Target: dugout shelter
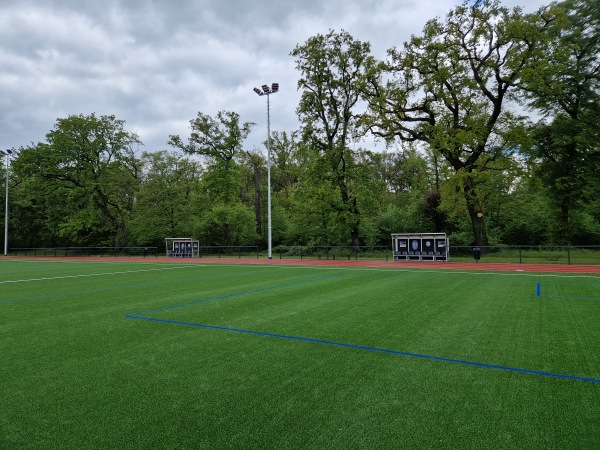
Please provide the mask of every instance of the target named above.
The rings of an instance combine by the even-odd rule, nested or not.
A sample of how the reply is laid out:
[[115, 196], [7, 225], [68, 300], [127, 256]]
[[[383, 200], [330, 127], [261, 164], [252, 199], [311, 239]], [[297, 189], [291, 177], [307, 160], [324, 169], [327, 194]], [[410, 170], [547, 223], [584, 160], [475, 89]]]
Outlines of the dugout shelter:
[[393, 261], [400, 261], [416, 260], [420, 261], [449, 261], [449, 240], [445, 233], [393, 233], [392, 237]]
[[166, 257], [190, 257], [199, 257], [199, 241], [192, 238], [165, 238], [166, 246]]

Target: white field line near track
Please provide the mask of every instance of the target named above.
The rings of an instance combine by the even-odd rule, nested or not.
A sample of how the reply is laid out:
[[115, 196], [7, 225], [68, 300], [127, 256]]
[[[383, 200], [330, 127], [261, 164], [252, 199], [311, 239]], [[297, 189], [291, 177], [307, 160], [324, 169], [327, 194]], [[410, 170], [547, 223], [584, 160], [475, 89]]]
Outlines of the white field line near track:
[[133, 264], [140, 265], [155, 265], [159, 264], [166, 265], [171, 265], [176, 263], [184, 267], [190, 267], [205, 266], [206, 264], [189, 264], [178, 263], [182, 260], [173, 257], [174, 261], [157, 261], [148, 259], [147, 261], [136, 261], [112, 260], [108, 259], [103, 261], [97, 260], [88, 260], [90, 261], [78, 260], [46, 259], [31, 259], [19, 258], [17, 259], [8, 257], [8, 259], [0, 258], [0, 263], [4, 262], [17, 263], [37, 263], [41, 264], [45, 263], [62, 264], [71, 265], [69, 264], [86, 265], [105, 265], [109, 264], [122, 265], [129, 265]]
[[424, 273], [453, 275], [451, 274], [488, 275], [525, 277], [566, 278], [579, 278], [600, 280], [600, 276], [591, 274], [571, 274], [555, 273], [523, 272], [519, 271], [513, 272], [491, 271], [479, 271], [481, 270], [466, 271], [450, 269], [437, 270], [427, 269], [382, 268], [376, 267], [358, 267], [303, 265], [288, 265], [282, 264], [276, 265], [242, 264], [224, 264], [213, 264], [215, 265], [228, 266], [232, 267], [241, 266], [271, 269], [283, 268], [288, 269], [300, 269], [305, 268], [324, 270], [353, 271], [370, 271], [394, 273], [398, 274], [407, 273]]
[[44, 281], [65, 279], [90, 277], [101, 276], [114, 275], [127, 274], [148, 272], [170, 270], [187, 268], [194, 267], [202, 267], [198, 265], [189, 266], [191, 265], [187, 265], [185, 266], [178, 266], [165, 268], [149, 269], [126, 271], [122, 271], [101, 273], [70, 275], [51, 277], [38, 278], [28, 279], [12, 280], [0, 281], [0, 284], [16, 283], [38, 281]]

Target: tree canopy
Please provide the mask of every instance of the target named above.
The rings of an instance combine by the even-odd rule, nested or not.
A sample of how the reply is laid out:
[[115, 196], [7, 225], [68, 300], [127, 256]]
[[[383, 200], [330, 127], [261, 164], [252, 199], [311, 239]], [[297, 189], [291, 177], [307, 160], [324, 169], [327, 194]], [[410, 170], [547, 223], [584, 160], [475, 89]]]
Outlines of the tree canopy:
[[[600, 139], [600, 7], [595, 0], [565, 0], [548, 4], [532, 15], [519, 8], [507, 8], [497, 0], [466, 1], [452, 8], [444, 18], [433, 18], [405, 43], [392, 43], [384, 61], [373, 57], [369, 44], [342, 30], [313, 35], [290, 51], [299, 74], [298, 130], [274, 131], [271, 136], [273, 245], [388, 245], [392, 232], [446, 231], [455, 245], [484, 245], [600, 244]], [[203, 245], [266, 245], [267, 160], [264, 149], [245, 147], [254, 124], [233, 111], [222, 110], [213, 115], [200, 112], [190, 122], [190, 136], [169, 135], [170, 150], [154, 149], [140, 153], [141, 139], [114, 116], [74, 115], [58, 119], [44, 141], [19, 148], [13, 156], [10, 177], [10, 226], [12, 247], [161, 245], [165, 237], [190, 236], [200, 238]], [[383, 152], [365, 149], [364, 136], [372, 136], [388, 145]]]

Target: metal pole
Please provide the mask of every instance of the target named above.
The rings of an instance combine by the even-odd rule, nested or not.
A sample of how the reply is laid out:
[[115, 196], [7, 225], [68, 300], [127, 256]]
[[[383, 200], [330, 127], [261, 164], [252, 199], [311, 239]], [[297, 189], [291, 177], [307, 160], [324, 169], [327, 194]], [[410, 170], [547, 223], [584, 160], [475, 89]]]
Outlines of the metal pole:
[[256, 87], [254, 90], [259, 96], [267, 95], [267, 122], [268, 126], [267, 143], [267, 172], [268, 178], [267, 182], [268, 186], [267, 200], [268, 218], [268, 259], [272, 259], [272, 210], [271, 203], [271, 153], [270, 130], [270, 95], [279, 91], [279, 83], [272, 83], [271, 88], [267, 85], [262, 85], [262, 91]]
[[267, 109], [268, 129], [267, 144], [268, 156], [267, 160], [268, 184], [268, 259], [272, 259], [272, 227], [271, 204], [271, 160], [270, 156], [271, 152], [270, 137], [270, 96], [271, 95], [267, 94]]
[[8, 193], [9, 173], [9, 167], [8, 169], [9, 162], [9, 151], [5, 152], [6, 158], [6, 168], [5, 166], [6, 174], [6, 181], [5, 204], [5, 222], [4, 245], [4, 256], [8, 256], [8, 199], [9, 191]]

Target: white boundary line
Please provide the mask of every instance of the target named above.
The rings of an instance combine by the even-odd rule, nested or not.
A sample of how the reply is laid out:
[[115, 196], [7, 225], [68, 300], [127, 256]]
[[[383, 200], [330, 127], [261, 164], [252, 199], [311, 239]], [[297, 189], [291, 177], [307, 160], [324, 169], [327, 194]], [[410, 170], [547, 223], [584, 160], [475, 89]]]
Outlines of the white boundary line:
[[307, 268], [311, 269], [332, 270], [359, 271], [372, 271], [398, 273], [420, 273], [443, 274], [451, 275], [456, 274], [481, 275], [515, 276], [522, 277], [526, 276], [531, 277], [571, 278], [588, 278], [600, 280], [600, 275], [589, 274], [563, 274], [559, 273], [527, 272], [516, 271], [517, 273], [502, 271], [484, 271], [478, 270], [468, 271], [449, 269], [440, 270], [424, 269], [389, 268], [369, 267], [328, 266], [310, 265], [291, 265], [280, 264], [276, 265], [246, 264], [241, 264], [213, 263], [205, 266], [224, 266], [233, 267], [240, 266], [275, 269], [273, 268], [298, 269]]
[[[36, 259], [12, 258], [0, 258], [0, 262], [5, 261], [13, 263], [17, 262], [26, 263], [51, 263], [74, 264], [88, 264], [92, 265], [101, 264], [114, 264], [125, 265], [129, 264], [152, 265], [162, 264], [171, 266], [179, 262], [159, 261], [155, 261], [148, 259], [148, 261], [129, 261], [117, 260], [111, 261], [107, 256], [107, 259], [103, 261], [97, 260], [91, 260], [87, 261], [81, 260], [48, 259]], [[178, 265], [186, 267], [206, 266], [206, 264], [187, 264], [179, 263]]]
[[[600, 275], [590, 274], [577, 274], [537, 272], [525, 272], [521, 270], [515, 270], [515, 272], [501, 271], [461, 270], [448, 269], [434, 270], [425, 268], [421, 269], [372, 267], [367, 266], [361, 267], [335, 266], [280, 264], [273, 265], [265, 264], [247, 264], [209, 263], [207, 264], [178, 264], [162, 269], [149, 269], [152, 270], [167, 270], [173, 268], [208, 267], [213, 266], [223, 266], [232, 267], [241, 266], [248, 267], [267, 268], [271, 269], [275, 268], [296, 269], [308, 268], [326, 270], [365, 271], [391, 272], [394, 273], [417, 273], [485, 275], [543, 277], [550, 278], [600, 279]], [[17, 262], [46, 262], [98, 264], [128, 264], [132, 263], [137, 264], [155, 264], [158, 262], [100, 261], [75, 261], [53, 260], [40, 261], [36, 260], [10, 259], [10, 261]], [[0, 281], [0, 284], [9, 282], [7, 281]], [[116, 272], [119, 273], [131, 273], [129, 272]], [[93, 275], [80, 275], [83, 276], [95, 276]], [[20, 281], [31, 281], [29, 280], [17, 280]], [[137, 271], [130, 271], [134, 273]]]
[[53, 277], [49, 277], [28, 279], [12, 280], [0, 281], [0, 284], [16, 283], [38, 281], [45, 281], [65, 279], [74, 278], [79, 278], [99, 276], [112, 275], [147, 272], [169, 270], [184, 268], [197, 267], [204, 267], [199, 265], [188, 265], [186, 266], [178, 266], [162, 268], [152, 269], [148, 269], [129, 271], [123, 271], [103, 273], [84, 274], [74, 275], [69, 275]]

